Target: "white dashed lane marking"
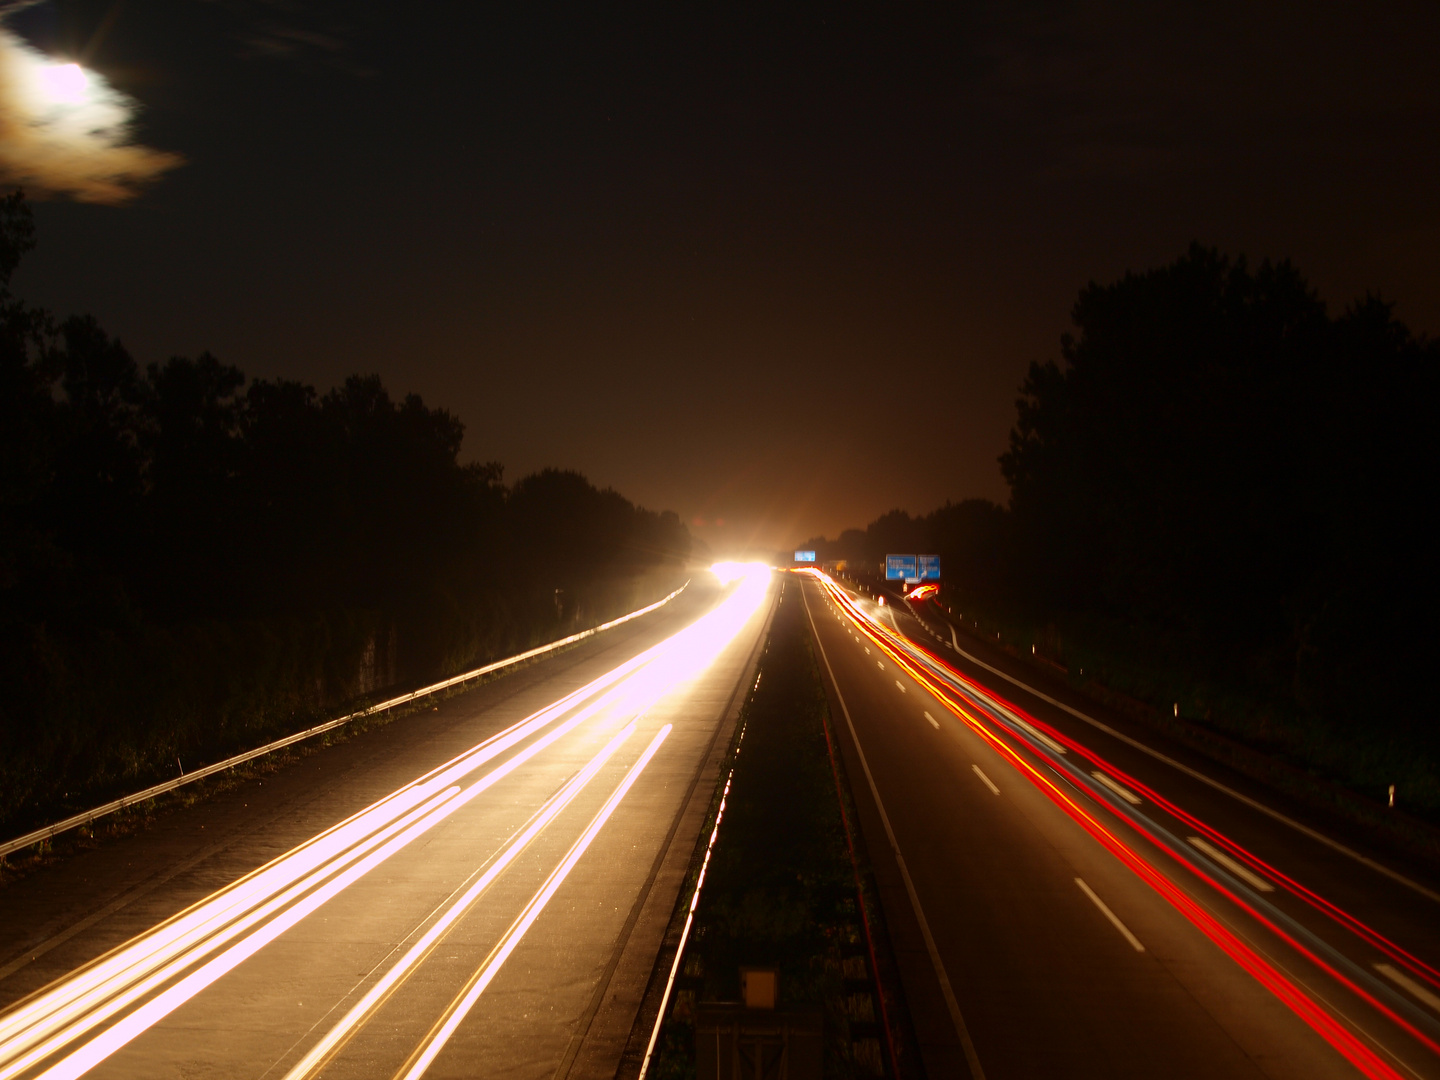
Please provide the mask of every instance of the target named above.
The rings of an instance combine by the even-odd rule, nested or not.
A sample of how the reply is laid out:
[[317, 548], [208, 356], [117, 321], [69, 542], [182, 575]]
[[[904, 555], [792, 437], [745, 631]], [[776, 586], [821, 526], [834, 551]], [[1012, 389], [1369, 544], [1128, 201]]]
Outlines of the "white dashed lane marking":
[[1098, 781], [1121, 798], [1132, 805], [1140, 805], [1142, 800], [1136, 795], [1100, 771], [1092, 771], [1092, 776]]
[[1188, 842], [1212, 860], [1257, 890], [1266, 892], [1275, 891], [1272, 884], [1239, 862], [1199, 837], [1190, 836]]
[[1374, 965], [1376, 970], [1437, 1012], [1440, 1012], [1440, 997], [1433, 993], [1422, 984], [1387, 963], [1378, 963]]
[[972, 764], [972, 770], [993, 793], [998, 796], [1000, 793], [999, 789], [981, 769], [978, 765]]
[[1123, 936], [1137, 952], [1144, 952], [1144, 946], [1114, 913], [1082, 879], [1077, 877], [1074, 881], [1086, 895]]

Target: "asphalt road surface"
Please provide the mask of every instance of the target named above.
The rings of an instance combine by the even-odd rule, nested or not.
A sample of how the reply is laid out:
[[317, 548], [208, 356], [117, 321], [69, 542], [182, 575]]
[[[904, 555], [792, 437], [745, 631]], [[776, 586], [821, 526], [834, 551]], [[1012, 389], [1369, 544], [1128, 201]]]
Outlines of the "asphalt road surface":
[[1440, 1077], [1440, 889], [1435, 881], [1309, 821], [1303, 811], [1150, 734], [1100, 729], [1063, 708], [1063, 688], [1031, 693], [1000, 675], [1001, 660], [981, 657], [930, 610], [923, 626], [903, 605], [881, 608], [817, 575], [804, 586], [864, 829], [929, 1076], [1017, 1077]]
[[747, 689], [777, 589], [764, 570], [722, 586], [708, 574], [662, 609], [561, 653], [161, 820], [155, 827], [75, 857], [0, 890], [0, 1078], [21, 1077], [608, 1077], [614, 1073], [694, 844], [729, 728]]

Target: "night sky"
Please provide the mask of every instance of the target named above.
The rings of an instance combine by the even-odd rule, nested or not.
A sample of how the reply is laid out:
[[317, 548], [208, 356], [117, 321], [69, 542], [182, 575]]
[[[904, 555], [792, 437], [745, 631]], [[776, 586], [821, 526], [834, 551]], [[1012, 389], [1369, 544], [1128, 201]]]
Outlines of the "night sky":
[[37, 204], [40, 244], [15, 281], [19, 294], [60, 313], [91, 312], [144, 363], [209, 350], [254, 376], [297, 378], [325, 389], [352, 372], [379, 372], [394, 393], [414, 391], [467, 421], [466, 458], [504, 462], [508, 479], [547, 465], [574, 468], [649, 508], [676, 510], [711, 546], [782, 545], [864, 522], [893, 506], [921, 513], [948, 499], [1007, 496], [998, 468], [1025, 366], [1054, 356], [1079, 288], [1174, 259], [1193, 240], [1252, 257], [1290, 257], [1335, 308], [1375, 290], [1417, 331], [1440, 332], [1440, 3], [1309, 0], [1293, 3], [1034, 3], [793, 5], [594, 5], [53, 0], [9, 15], [4, 25], [41, 50], [82, 60], [141, 103], [137, 139], [186, 159], [120, 207], [53, 198]]

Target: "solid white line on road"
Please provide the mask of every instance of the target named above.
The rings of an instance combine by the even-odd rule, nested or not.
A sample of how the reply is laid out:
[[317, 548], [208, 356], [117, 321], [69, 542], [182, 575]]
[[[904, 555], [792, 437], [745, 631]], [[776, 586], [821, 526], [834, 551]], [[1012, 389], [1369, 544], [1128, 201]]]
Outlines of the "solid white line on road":
[[1440, 997], [1419, 982], [1387, 963], [1376, 963], [1376, 970], [1434, 1010], [1440, 1013]]
[[1144, 952], [1144, 946], [1113, 912], [1083, 880], [1077, 876], [1074, 880], [1081, 889], [1105, 916], [1126, 939], [1137, 952]]
[[906, 689], [900, 680], [895, 680], [895, 684], [898, 689], [903, 693], [907, 692]]
[[1417, 882], [1307, 826], [1173, 758], [1050, 696], [1021, 680], [989, 664], [960, 648], [953, 623], [951, 624], [952, 648], [968, 661], [1002, 678], [1037, 698], [1068, 713], [1083, 722], [1212, 788], [1273, 819], [1433, 901], [1440, 902], [1440, 893]]
[[1103, 773], [1097, 770], [1091, 774], [1094, 778], [1121, 798], [1132, 805], [1139, 805], [1142, 799]]
[[912, 906], [944, 999], [973, 1080], [985, 1080], [985, 1075], [937, 946], [881, 798], [850, 715], [810, 612], [808, 599], [802, 591], [815, 642], [819, 648], [854, 745]]
[[923, 715], [928, 722], [935, 728], [938, 730], [940, 725], [930, 713], [927, 710]]
[[981, 769], [978, 765], [972, 764], [973, 771], [996, 796], [1000, 794], [999, 789]]
[[1239, 862], [1199, 837], [1192, 836], [1187, 838], [1189, 843], [1215, 862], [1257, 890], [1268, 892], [1274, 891], [1274, 886], [1269, 882]]

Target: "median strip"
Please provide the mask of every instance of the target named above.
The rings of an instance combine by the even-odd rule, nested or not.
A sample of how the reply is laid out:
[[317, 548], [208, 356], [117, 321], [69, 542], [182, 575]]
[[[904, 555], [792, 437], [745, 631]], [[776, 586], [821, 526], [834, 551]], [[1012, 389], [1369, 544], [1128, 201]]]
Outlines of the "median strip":
[[[799, 1058], [824, 1066], [824, 1075], [915, 1077], [922, 1068], [874, 889], [853, 824], [843, 768], [831, 757], [826, 696], [813, 653], [799, 582], [790, 580], [777, 610], [762, 662], [763, 683], [746, 704], [729, 773], [719, 794], [724, 817], [703, 838], [697, 852], [695, 891], [683, 893], [675, 914], [681, 945], [672, 962], [651, 977], [669, 988], [659, 1018], [631, 1043], [646, 1050], [637, 1073], [622, 1065], [620, 1078], [707, 1075], [702, 1060], [714, 1064], [717, 1041], [736, 1046], [738, 1026], [788, 1034], [791, 1071], [800, 1069]], [[749, 1007], [742, 970], [771, 976], [771, 996]]]

